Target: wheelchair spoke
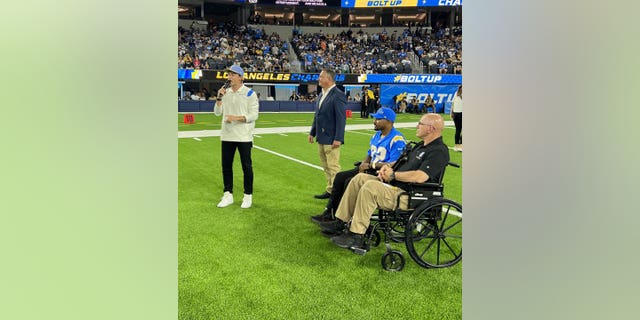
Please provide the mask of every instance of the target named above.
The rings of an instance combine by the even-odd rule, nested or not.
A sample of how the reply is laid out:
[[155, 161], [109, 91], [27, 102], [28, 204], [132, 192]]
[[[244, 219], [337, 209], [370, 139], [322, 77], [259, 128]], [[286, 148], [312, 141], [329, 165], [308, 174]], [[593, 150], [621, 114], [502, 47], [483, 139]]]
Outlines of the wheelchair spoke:
[[454, 258], [457, 258], [458, 256], [454, 251], [446, 240], [446, 239], [443, 238], [442, 240], [449, 250], [454, 256]]
[[436, 263], [439, 264], [440, 264], [440, 244], [441, 240], [442, 239], [438, 238], [437, 248], [436, 255]]
[[463, 221], [461, 220], [459, 220], [457, 221], [451, 225], [446, 228], [447, 229], [442, 229], [442, 231], [443, 233], [447, 231], [453, 227], [457, 225]]
[[424, 250], [419, 256], [421, 259], [425, 254], [438, 239], [437, 238], [433, 238], [432, 240], [427, 246]]
[[449, 206], [448, 204], [447, 209], [444, 218], [442, 220], [439, 230], [443, 230], [444, 224], [445, 226], [446, 221], [449, 216], [449, 212], [451, 208], [450, 204]]

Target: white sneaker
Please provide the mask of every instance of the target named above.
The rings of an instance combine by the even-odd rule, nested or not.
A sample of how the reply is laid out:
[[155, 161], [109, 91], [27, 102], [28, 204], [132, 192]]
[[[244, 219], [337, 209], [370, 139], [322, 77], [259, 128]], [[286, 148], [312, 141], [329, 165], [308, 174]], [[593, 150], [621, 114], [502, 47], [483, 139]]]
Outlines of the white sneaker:
[[217, 207], [222, 208], [226, 207], [230, 205], [234, 202], [232, 193], [228, 192], [224, 192], [224, 194], [221, 200], [217, 205]]
[[252, 204], [252, 195], [244, 194], [243, 200], [241, 206], [241, 208], [247, 209], [245, 208], [250, 208]]

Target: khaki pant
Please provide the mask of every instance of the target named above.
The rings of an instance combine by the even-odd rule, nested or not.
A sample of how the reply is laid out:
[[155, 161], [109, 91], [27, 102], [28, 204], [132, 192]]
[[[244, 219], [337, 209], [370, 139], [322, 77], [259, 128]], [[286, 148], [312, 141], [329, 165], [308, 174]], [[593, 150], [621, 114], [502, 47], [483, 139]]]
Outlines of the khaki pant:
[[[379, 181], [377, 177], [364, 173], [359, 173], [350, 182], [347, 187], [336, 212], [336, 217], [343, 221], [347, 222], [351, 221], [350, 231], [354, 233], [364, 234], [369, 226], [372, 214], [379, 208], [385, 210], [395, 210], [397, 205], [397, 198], [400, 193], [405, 192], [401, 189]], [[403, 197], [400, 204], [402, 208], [406, 208], [407, 199]]]
[[328, 145], [318, 144], [319, 155], [321, 162], [326, 178], [327, 183], [326, 188], [326, 192], [331, 193], [332, 189], [333, 182], [337, 173], [340, 172], [341, 168], [339, 160], [340, 160], [340, 148], [332, 148], [332, 145]]

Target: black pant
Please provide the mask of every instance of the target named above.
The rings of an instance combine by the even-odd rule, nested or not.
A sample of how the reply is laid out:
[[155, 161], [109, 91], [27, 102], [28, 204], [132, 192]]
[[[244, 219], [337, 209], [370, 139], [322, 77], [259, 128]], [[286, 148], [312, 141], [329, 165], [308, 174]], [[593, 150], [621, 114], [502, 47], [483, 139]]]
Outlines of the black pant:
[[454, 112], [452, 115], [452, 118], [454, 122], [455, 128], [455, 136], [454, 141], [455, 139], [455, 144], [462, 144], [462, 139], [461, 135], [462, 127], [462, 112], [458, 113]]
[[376, 106], [376, 105], [375, 101], [369, 101], [367, 108], [367, 110], [368, 114], [372, 114], [376, 112], [377, 111]]
[[252, 142], [241, 142], [221, 141], [222, 167], [224, 191], [227, 192], [233, 193], [233, 162], [236, 148], [238, 149], [240, 156], [244, 178], [244, 194], [252, 194], [253, 188], [253, 175], [251, 154]]
[[369, 116], [366, 103], [362, 102], [361, 105], [361, 109], [360, 114], [361, 118], [368, 118]]
[[[332, 188], [332, 192], [328, 201], [326, 208], [330, 209], [334, 212], [336, 211], [343, 196], [345, 190], [348, 184], [352, 178], [356, 176], [359, 172], [359, 168], [355, 167], [354, 169], [338, 172], [335, 177]], [[371, 174], [375, 174], [375, 170], [368, 170], [364, 171]]]

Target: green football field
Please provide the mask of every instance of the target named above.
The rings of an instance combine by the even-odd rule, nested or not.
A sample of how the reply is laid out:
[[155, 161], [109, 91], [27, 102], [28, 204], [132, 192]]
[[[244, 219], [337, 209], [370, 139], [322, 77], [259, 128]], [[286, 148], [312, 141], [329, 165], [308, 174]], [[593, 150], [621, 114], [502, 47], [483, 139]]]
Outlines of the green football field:
[[[297, 160], [319, 166], [317, 146], [307, 142], [307, 132], [261, 134], [255, 138], [252, 154], [255, 178], [252, 209], [241, 209], [242, 189], [242, 170], [237, 156], [234, 164], [235, 204], [223, 209], [215, 207], [222, 194], [219, 137], [178, 138], [179, 184], [178, 188], [179, 280], [179, 319], [460, 319], [462, 312], [462, 262], [448, 269], [425, 269], [416, 264], [407, 253], [404, 243], [392, 243], [392, 247], [405, 254], [406, 264], [402, 272], [389, 272], [382, 269], [380, 261], [385, 250], [383, 245], [374, 248], [363, 257], [336, 246], [319, 232], [319, 227], [310, 221], [309, 216], [321, 213], [327, 201], [314, 199], [313, 195], [324, 191], [324, 175], [321, 170], [292, 160]], [[373, 129], [372, 119], [361, 119], [355, 114], [346, 124], [372, 124], [370, 129], [347, 131], [341, 153], [342, 169], [350, 169], [354, 162], [364, 158]], [[272, 127], [310, 126], [313, 113], [261, 113], [256, 128]], [[210, 114], [195, 114], [195, 124], [185, 125], [178, 114], [178, 131], [201, 130], [216, 130], [220, 128], [220, 118]], [[461, 169], [448, 167], [444, 181], [446, 198], [461, 202]], [[396, 123], [418, 123], [419, 115], [399, 114]], [[454, 128], [449, 127], [444, 130], [444, 142], [453, 147]], [[413, 127], [399, 129], [408, 140], [417, 141]], [[451, 151], [451, 161], [462, 164], [462, 154]]]

